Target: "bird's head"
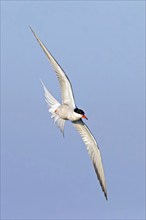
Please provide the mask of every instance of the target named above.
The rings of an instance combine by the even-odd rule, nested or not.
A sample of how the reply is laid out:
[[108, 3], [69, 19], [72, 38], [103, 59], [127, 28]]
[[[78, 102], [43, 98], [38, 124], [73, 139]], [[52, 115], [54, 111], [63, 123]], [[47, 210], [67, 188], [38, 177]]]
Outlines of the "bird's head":
[[78, 108], [75, 108], [74, 111], [75, 112], [81, 116], [80, 118], [84, 118], [88, 120], [88, 119], [85, 114], [84, 111]]

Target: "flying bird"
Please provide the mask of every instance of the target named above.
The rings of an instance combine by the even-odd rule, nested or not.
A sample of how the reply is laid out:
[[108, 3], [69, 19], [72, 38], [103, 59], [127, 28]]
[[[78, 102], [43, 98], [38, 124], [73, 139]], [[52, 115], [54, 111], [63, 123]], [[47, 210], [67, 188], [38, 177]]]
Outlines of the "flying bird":
[[64, 130], [64, 127], [66, 119], [67, 120], [71, 121], [74, 126], [77, 130], [81, 136], [82, 139], [86, 146], [88, 152], [93, 164], [95, 171], [103, 192], [104, 192], [105, 197], [107, 200], [107, 193], [106, 184], [102, 160], [99, 148], [95, 139], [93, 135], [87, 126], [82, 119], [87, 119], [87, 117], [84, 112], [84, 111], [80, 109], [76, 106], [72, 87], [71, 83], [68, 77], [62, 68], [55, 59], [45, 46], [34, 32], [30, 26], [31, 31], [43, 50], [52, 66], [55, 71], [60, 84], [61, 90], [62, 100], [62, 104], [59, 103], [51, 94], [47, 89], [43, 83], [42, 81], [42, 83], [44, 91], [45, 99], [49, 107], [49, 111], [51, 114], [51, 119], [52, 117], [57, 125], [63, 134]]

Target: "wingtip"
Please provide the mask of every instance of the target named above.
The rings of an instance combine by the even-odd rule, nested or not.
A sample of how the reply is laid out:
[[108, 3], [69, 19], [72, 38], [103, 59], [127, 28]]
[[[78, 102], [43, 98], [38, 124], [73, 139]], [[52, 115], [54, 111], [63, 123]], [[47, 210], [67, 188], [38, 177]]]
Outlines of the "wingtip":
[[30, 29], [33, 34], [34, 34], [34, 32], [32, 28], [31, 27], [30, 25], [29, 27]]
[[44, 89], [45, 88], [46, 88], [41, 78], [39, 78], [40, 81]]
[[103, 188], [103, 192], [106, 200], [108, 200], [108, 197], [106, 188], [106, 186], [104, 190]]
[[32, 33], [37, 40], [38, 42], [39, 40], [39, 39], [31, 27], [30, 25], [29, 27]]
[[107, 193], [104, 193], [106, 200], [108, 201]]
[[43, 86], [44, 84], [41, 78], [39, 78], [40, 81]]

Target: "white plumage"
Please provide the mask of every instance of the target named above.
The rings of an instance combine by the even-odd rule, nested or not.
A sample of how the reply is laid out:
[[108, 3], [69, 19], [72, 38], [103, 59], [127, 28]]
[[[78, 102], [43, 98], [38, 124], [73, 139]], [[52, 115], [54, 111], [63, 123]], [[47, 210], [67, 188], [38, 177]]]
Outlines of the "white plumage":
[[49, 112], [53, 115], [51, 116], [54, 120], [54, 121], [60, 129], [63, 134], [64, 130], [65, 121], [70, 120], [73, 124], [74, 126], [80, 134], [84, 143], [85, 143], [88, 152], [91, 159], [97, 176], [102, 189], [104, 193], [106, 200], [107, 198], [107, 193], [105, 177], [103, 168], [101, 155], [96, 141], [89, 129], [85, 124], [82, 119], [83, 118], [87, 118], [82, 110], [76, 107], [71, 83], [68, 77], [65, 73], [61, 67], [45, 46], [31, 28], [30, 28], [33, 34], [42, 48], [55, 71], [58, 79], [60, 83], [62, 96], [62, 104], [59, 103], [51, 94], [47, 89], [43, 83], [42, 81], [42, 83], [45, 95], [45, 99], [49, 107]]

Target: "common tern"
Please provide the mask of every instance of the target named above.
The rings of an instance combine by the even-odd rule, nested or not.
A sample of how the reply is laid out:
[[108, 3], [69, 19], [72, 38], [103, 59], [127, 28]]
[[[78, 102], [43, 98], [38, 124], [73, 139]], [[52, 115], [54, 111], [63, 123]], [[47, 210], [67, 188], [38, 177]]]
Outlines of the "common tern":
[[60, 84], [62, 97], [62, 104], [59, 103], [51, 94], [47, 89], [43, 83], [42, 81], [42, 83], [44, 91], [45, 99], [47, 103], [49, 108], [49, 112], [51, 113], [51, 118], [53, 118], [55, 122], [63, 134], [64, 130], [64, 127], [66, 119], [67, 120], [71, 121], [74, 126], [80, 134], [82, 139], [86, 146], [88, 152], [91, 159], [98, 179], [106, 199], [107, 201], [107, 193], [106, 184], [103, 166], [102, 164], [102, 160], [99, 148], [95, 139], [93, 135], [87, 126], [83, 121], [83, 118], [87, 119], [87, 118], [83, 110], [80, 109], [76, 106], [73, 92], [71, 83], [68, 77], [62, 68], [55, 59], [32, 29], [30, 26], [31, 31], [43, 50], [52, 66], [55, 71]]

